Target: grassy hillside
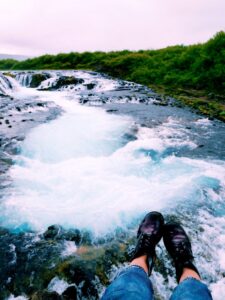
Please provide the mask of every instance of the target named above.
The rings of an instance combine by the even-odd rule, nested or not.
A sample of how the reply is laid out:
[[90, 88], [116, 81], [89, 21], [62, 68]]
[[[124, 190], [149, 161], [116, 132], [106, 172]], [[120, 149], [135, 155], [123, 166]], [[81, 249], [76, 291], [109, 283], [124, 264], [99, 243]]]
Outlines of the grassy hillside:
[[152, 87], [157, 91], [167, 95], [174, 96], [186, 104], [201, 111], [201, 112], [218, 118], [225, 121], [225, 32], [221, 31], [206, 43], [188, 46], [175, 46], [157, 50], [142, 50], [133, 52], [129, 51], [107, 52], [93, 52], [75, 53], [52, 55], [46, 55], [20, 62], [12, 60], [4, 60], [0, 61], [0, 70], [27, 70], [50, 69], [87, 69], [106, 73], [113, 76], [143, 84]]

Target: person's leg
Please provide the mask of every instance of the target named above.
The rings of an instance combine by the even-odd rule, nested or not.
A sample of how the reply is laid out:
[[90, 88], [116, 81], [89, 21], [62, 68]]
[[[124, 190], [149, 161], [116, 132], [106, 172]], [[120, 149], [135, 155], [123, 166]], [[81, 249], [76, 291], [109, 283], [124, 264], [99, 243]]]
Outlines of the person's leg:
[[130, 264], [131, 266], [134, 265], [141, 267], [143, 270], [144, 268], [144, 270], [148, 275], [148, 261], [147, 263], [148, 258], [147, 255], [142, 255], [144, 256], [141, 256], [132, 260]]
[[113, 300], [118, 299], [141, 300], [145, 299], [152, 300], [153, 298], [153, 290], [151, 282], [148, 277], [148, 275], [150, 276], [154, 261], [155, 257], [155, 249], [156, 245], [162, 237], [164, 220], [161, 214], [156, 212], [151, 212], [145, 216], [144, 220], [140, 224], [137, 235], [138, 241], [132, 256], [130, 266], [120, 272], [113, 282], [109, 286], [106, 290], [101, 300]]
[[[101, 300], [114, 300], [118, 299], [118, 300], [122, 299], [135, 300], [142, 300], [144, 299], [153, 300], [153, 290], [151, 282], [148, 277], [147, 273], [145, 271], [142, 267], [138, 265], [134, 265], [130, 264], [130, 266], [121, 271], [115, 279], [109, 286], [106, 290]], [[145, 268], [148, 268], [144, 258], [140, 258], [142, 259], [141, 265], [145, 264]]]
[[196, 267], [193, 262], [194, 258], [192, 253], [191, 244], [189, 239], [186, 233], [182, 227], [177, 223], [171, 222], [164, 225], [164, 230], [163, 237], [166, 248], [173, 260], [176, 270], [176, 277], [179, 284], [174, 291], [170, 299], [171, 300], [211, 300], [212, 298], [211, 294], [206, 285], [201, 282], [200, 275]]
[[187, 277], [181, 282], [179, 284], [175, 289], [170, 299], [171, 300], [212, 300], [212, 297], [210, 292], [207, 286], [199, 280], [196, 279], [192, 277]]
[[188, 268], [184, 268], [180, 279], [179, 282], [180, 283], [187, 278], [191, 277], [196, 279], [197, 280], [201, 280], [200, 276], [197, 272], [193, 270]]

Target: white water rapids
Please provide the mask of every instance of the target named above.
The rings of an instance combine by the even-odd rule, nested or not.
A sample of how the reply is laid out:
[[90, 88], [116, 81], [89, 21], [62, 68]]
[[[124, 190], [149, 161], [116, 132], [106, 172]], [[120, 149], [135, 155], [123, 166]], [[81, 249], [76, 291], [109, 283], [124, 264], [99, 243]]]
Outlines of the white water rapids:
[[[51, 100], [63, 108], [64, 113], [57, 119], [41, 125], [31, 130], [20, 146], [20, 154], [16, 157], [14, 165], [9, 172], [13, 184], [1, 205], [1, 225], [14, 230], [25, 230], [29, 229], [43, 231], [51, 224], [59, 224], [67, 228], [89, 229], [97, 236], [112, 232], [118, 227], [126, 228], [147, 212], [153, 210], [159, 210], [163, 212], [171, 211], [181, 204], [187, 206], [196, 205], [200, 207], [205, 205], [206, 197], [208, 202], [217, 204], [224, 201], [225, 179], [225, 165], [223, 161], [213, 161], [174, 156], [174, 149], [185, 147], [194, 149], [197, 145], [188, 139], [183, 128], [179, 124], [177, 120], [170, 118], [163, 124], [154, 128], [140, 127], [131, 117], [120, 115], [109, 114], [100, 108], [82, 106], [77, 101], [79, 94], [72, 95], [68, 92], [43, 92], [18, 86], [16, 93], [22, 97], [38, 96], [42, 100]], [[223, 248], [219, 250], [218, 267], [225, 272], [225, 248], [223, 244], [225, 237], [222, 233], [215, 243]], [[208, 212], [202, 212], [203, 226], [208, 227], [209, 236], [214, 236], [213, 230], [206, 221]], [[223, 216], [225, 212], [218, 211], [218, 222], [221, 222], [220, 233], [225, 225]], [[136, 134], [136, 140], [126, 140], [126, 134]], [[216, 286], [216, 293], [220, 287]], [[108, 84], [104, 83], [104, 89]]]
[[[183, 144], [167, 138], [175, 128], [172, 120], [159, 129], [138, 128], [137, 140], [124, 144], [123, 134], [131, 132], [134, 122], [130, 117], [111, 115], [100, 109], [81, 106], [74, 101], [65, 99], [66, 95], [56, 92], [51, 94], [52, 99], [63, 108], [65, 112], [62, 116], [55, 120], [32, 129], [21, 146], [21, 153], [10, 173], [13, 183], [11, 193], [5, 204], [5, 218], [4, 225], [11, 228], [29, 228], [42, 231], [52, 224], [60, 224], [64, 226], [90, 229], [99, 234], [105, 233], [118, 227], [126, 227], [132, 219], [150, 210], [159, 210], [170, 207], [180, 201], [191, 201], [190, 197], [197, 194], [202, 185], [208, 185], [214, 195], [213, 189], [224, 179], [223, 168], [220, 164], [215, 164], [167, 155], [160, 159], [161, 155], [171, 147], [196, 147], [192, 142], [183, 140]], [[152, 151], [152, 159], [150, 155], [145, 156], [145, 151]], [[159, 157], [154, 159], [154, 155]]]

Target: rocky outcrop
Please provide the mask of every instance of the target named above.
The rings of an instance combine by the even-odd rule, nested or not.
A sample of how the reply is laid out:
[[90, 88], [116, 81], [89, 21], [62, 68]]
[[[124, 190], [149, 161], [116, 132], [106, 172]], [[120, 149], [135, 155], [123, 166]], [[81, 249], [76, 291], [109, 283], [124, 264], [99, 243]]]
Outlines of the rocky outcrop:
[[57, 90], [63, 87], [67, 87], [71, 85], [76, 85], [84, 83], [84, 79], [80, 78], [77, 78], [73, 76], [60, 76], [59, 78], [55, 80], [53, 84], [51, 86], [44, 88], [39, 89], [42, 90]]
[[29, 86], [29, 87], [34, 88], [38, 87], [41, 83], [43, 81], [50, 78], [50, 75], [47, 73], [36, 73], [38, 74], [33, 74], [31, 78], [31, 80]]
[[[77, 298], [72, 299], [98, 299], [100, 293], [109, 282], [112, 268], [126, 262], [129, 256], [129, 250], [128, 243], [132, 243], [132, 238], [128, 236], [125, 232], [119, 232], [109, 238], [94, 240], [89, 232], [76, 230], [66, 230], [57, 225], [51, 225], [42, 236], [31, 232], [29, 233], [14, 234], [3, 228], [0, 228], [0, 250], [5, 256], [0, 258], [1, 267], [0, 280], [1, 282], [0, 293], [6, 297], [10, 294], [19, 295], [24, 293], [33, 300], [46, 299], [71, 299], [72, 296]], [[52, 279], [56, 276], [63, 280], [67, 283], [67, 287], [60, 293], [56, 290], [49, 289], [48, 286]], [[65, 241], [69, 241], [77, 246], [77, 250], [69, 255], [62, 255], [66, 245]], [[7, 280], [10, 276], [11, 280]]]

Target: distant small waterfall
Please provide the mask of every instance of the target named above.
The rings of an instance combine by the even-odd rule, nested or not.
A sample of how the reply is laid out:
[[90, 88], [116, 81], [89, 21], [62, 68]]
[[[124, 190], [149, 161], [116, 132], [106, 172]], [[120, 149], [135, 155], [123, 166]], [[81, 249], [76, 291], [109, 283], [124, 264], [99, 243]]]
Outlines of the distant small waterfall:
[[17, 86], [18, 88], [18, 83], [15, 79], [10, 76], [5, 75], [0, 73], [0, 94], [4, 96], [8, 96], [11, 95], [12, 91], [16, 89]]
[[27, 73], [19, 73], [16, 75], [16, 79], [21, 85], [26, 87], [30, 87], [30, 86], [32, 79], [32, 73], [25, 72]]

